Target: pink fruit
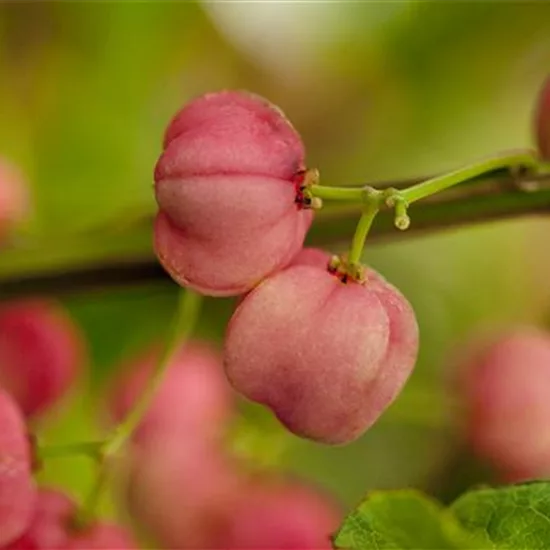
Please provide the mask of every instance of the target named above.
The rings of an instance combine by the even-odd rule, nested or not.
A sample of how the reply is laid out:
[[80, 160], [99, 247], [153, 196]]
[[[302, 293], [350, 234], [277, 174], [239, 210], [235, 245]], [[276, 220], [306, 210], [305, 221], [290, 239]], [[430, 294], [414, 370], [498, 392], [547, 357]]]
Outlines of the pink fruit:
[[341, 512], [334, 503], [327, 498], [307, 487], [296, 484], [279, 484], [266, 482], [252, 484], [242, 490], [236, 503], [232, 506], [223, 530], [219, 534], [221, 543], [213, 547], [238, 550], [251, 549], [279, 549], [316, 550], [332, 548], [331, 537], [336, 531], [342, 518]]
[[196, 439], [190, 439], [184, 444], [175, 440], [163, 441], [163, 445], [150, 445], [138, 449], [132, 463], [128, 500], [129, 508], [133, 516], [163, 547], [194, 550], [212, 548], [212, 542], [217, 535], [220, 525], [237, 494], [240, 478], [235, 466], [214, 442]]
[[98, 523], [81, 532], [76, 533], [72, 535], [69, 542], [65, 548], [68, 550], [133, 550], [138, 548], [137, 544], [126, 530], [119, 526], [105, 523]]
[[366, 283], [362, 284], [352, 281], [344, 283], [327, 269], [328, 255], [319, 257], [317, 265], [294, 265], [268, 279], [247, 295], [237, 308], [228, 326], [225, 345], [225, 368], [230, 381], [236, 389], [250, 399], [269, 406], [288, 429], [298, 435], [329, 444], [340, 444], [354, 440], [373, 424], [386, 407], [395, 399], [413, 369], [418, 350], [418, 330], [413, 310], [402, 295], [373, 271], [369, 271]]
[[518, 328], [501, 334], [474, 346], [461, 358], [462, 367], [459, 388], [463, 396], [469, 413], [466, 418], [467, 435], [478, 454], [494, 464], [508, 480], [523, 478], [543, 477], [550, 474], [550, 401], [549, 397], [550, 377], [550, 335], [534, 328]]
[[68, 525], [77, 507], [66, 495], [59, 491], [48, 489], [40, 489], [32, 519], [23, 536], [8, 545], [4, 550], [58, 550], [66, 547], [69, 539]]
[[309, 248], [302, 248], [295, 257], [291, 261], [290, 265], [307, 265], [322, 268], [328, 267], [330, 256], [324, 251], [320, 249], [307, 247]]
[[[200, 434], [204, 437], [220, 433], [227, 421], [233, 409], [232, 391], [226, 379], [219, 354], [208, 345], [195, 342], [186, 345], [175, 353], [156, 395], [137, 433], [140, 442], [144, 442], [154, 437], [158, 440], [160, 435], [180, 440]], [[112, 413], [116, 421], [120, 421], [132, 407], [136, 399], [145, 389], [158, 356], [157, 350], [150, 350], [140, 358], [131, 362], [115, 385], [111, 400]]]
[[28, 191], [23, 181], [21, 174], [12, 166], [6, 162], [0, 160], [0, 239], [4, 238], [7, 232], [11, 229], [13, 225], [20, 221], [27, 215], [29, 208], [29, 200]]
[[39, 414], [51, 406], [64, 395], [76, 378], [83, 355], [83, 340], [74, 324], [61, 308], [54, 303], [47, 300], [28, 300], [3, 304], [0, 308], [0, 384], [11, 393], [27, 416]]
[[299, 135], [280, 111], [261, 97], [242, 92], [224, 91], [204, 95], [191, 102], [179, 112], [168, 127], [165, 138], [165, 149], [155, 168], [156, 196], [160, 210], [155, 223], [155, 248], [161, 263], [177, 282], [212, 296], [238, 295], [251, 289], [268, 275], [286, 266], [301, 247], [313, 215], [296, 203], [297, 187], [304, 169], [304, 148]]
[[542, 87], [539, 97], [535, 116], [536, 134], [538, 147], [541, 157], [547, 160], [550, 160], [550, 77], [548, 77]]
[[67, 550], [71, 549], [94, 550], [132, 550], [137, 548], [131, 537], [123, 528], [113, 525], [101, 523], [97, 523], [81, 531], [75, 530], [72, 521], [77, 510], [75, 503], [61, 491], [50, 489], [40, 489], [32, 517], [26, 530], [22, 536], [7, 546], [4, 550]]
[[9, 543], [21, 535], [26, 528], [31, 519], [36, 496], [31, 470], [31, 458], [26, 429], [23, 418], [16, 404], [8, 394], [0, 389], [0, 548]]

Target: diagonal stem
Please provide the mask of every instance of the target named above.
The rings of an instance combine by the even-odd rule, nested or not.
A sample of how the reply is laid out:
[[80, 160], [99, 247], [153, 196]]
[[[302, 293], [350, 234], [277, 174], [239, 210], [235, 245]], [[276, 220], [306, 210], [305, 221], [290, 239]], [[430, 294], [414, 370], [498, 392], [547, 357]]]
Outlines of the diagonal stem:
[[379, 206], [377, 201], [373, 201], [372, 203], [367, 204], [362, 213], [353, 236], [348, 258], [348, 262], [350, 266], [358, 265], [364, 248], [365, 242], [374, 220], [379, 211]]
[[96, 459], [101, 455], [101, 450], [106, 442], [102, 440], [92, 441], [42, 446], [38, 446], [35, 451], [38, 459], [41, 463], [45, 459], [62, 458], [70, 456], [81, 455]]
[[169, 366], [171, 357], [178, 346], [187, 340], [192, 333], [197, 322], [202, 299], [201, 295], [189, 290], [180, 290], [178, 304], [172, 324], [171, 331], [161, 356], [158, 360], [155, 371], [140, 398], [123, 422], [116, 427], [104, 448], [105, 456], [115, 455], [132, 435], [148, 410]]
[[192, 291], [180, 289], [179, 294], [178, 305], [171, 326], [171, 333], [167, 340], [162, 354], [157, 363], [156, 368], [140, 398], [126, 417], [114, 430], [101, 449], [101, 460], [97, 477], [89, 494], [76, 519], [77, 525], [84, 526], [93, 520], [100, 500], [108, 480], [112, 460], [130, 439], [142, 420], [151, 404], [167, 370], [174, 351], [191, 336], [197, 322], [202, 301], [202, 296]]
[[538, 166], [538, 159], [530, 152], [526, 152], [520, 151], [516, 152], [503, 154], [478, 162], [437, 177], [432, 178], [412, 186], [400, 192], [401, 195], [409, 204], [436, 194], [456, 185], [463, 183], [478, 177], [484, 174], [499, 170], [505, 170], [513, 174], [528, 170], [534, 171]]

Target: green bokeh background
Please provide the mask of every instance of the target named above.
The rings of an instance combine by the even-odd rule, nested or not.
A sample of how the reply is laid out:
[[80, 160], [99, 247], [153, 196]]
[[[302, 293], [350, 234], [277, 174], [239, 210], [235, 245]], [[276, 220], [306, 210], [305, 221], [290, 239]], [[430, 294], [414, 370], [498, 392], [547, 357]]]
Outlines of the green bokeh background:
[[[154, 212], [151, 171], [159, 154], [162, 132], [173, 113], [193, 95], [222, 88], [246, 88], [279, 104], [304, 136], [310, 165], [319, 167], [324, 183], [343, 185], [447, 170], [502, 149], [530, 146], [535, 93], [550, 70], [550, 3], [449, 2], [218, 3], [120, 2], [17, 2], [0, 4], [0, 154], [21, 166], [33, 189], [34, 215], [25, 232], [51, 250], [75, 233], [113, 226]], [[286, 435], [264, 411], [249, 405], [242, 408], [246, 421], [239, 445], [332, 490], [348, 507], [371, 488], [414, 486], [445, 499], [470, 483], [491, 478], [463, 452], [448, 383], [454, 356], [469, 333], [506, 323], [541, 322], [550, 303], [550, 265], [547, 259], [549, 223], [543, 219], [495, 224], [367, 247], [366, 260], [389, 278], [412, 301], [421, 327], [421, 351], [418, 366], [402, 396], [377, 425], [358, 442], [345, 447], [327, 448]], [[165, 333], [177, 290], [166, 284], [69, 296], [63, 300], [87, 334], [90, 356], [87, 374], [78, 389], [56, 414], [39, 427], [45, 442], [90, 439], [101, 430], [101, 395], [121, 360]], [[66, 486], [76, 497], [84, 495], [91, 481], [91, 468], [83, 459], [65, 459], [49, 462], [41, 475], [45, 482]], [[208, 301], [199, 327], [200, 335], [220, 342], [233, 302]], [[105, 503], [104, 513], [114, 514], [112, 502]]]

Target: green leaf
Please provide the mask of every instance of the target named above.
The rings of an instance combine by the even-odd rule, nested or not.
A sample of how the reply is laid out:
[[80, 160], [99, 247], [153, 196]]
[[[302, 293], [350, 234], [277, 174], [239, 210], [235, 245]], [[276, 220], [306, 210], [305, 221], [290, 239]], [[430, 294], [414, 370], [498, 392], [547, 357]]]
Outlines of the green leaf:
[[372, 492], [355, 511], [348, 515], [334, 539], [335, 548], [351, 550], [384, 549], [441, 549], [472, 549], [541, 550], [550, 548], [550, 482], [537, 481], [498, 488], [480, 488], [465, 493], [448, 508], [443, 507], [440, 503], [418, 492], [410, 490]]
[[471, 491], [463, 495], [454, 502], [450, 509], [465, 529], [474, 533], [493, 548], [532, 550], [550, 548], [550, 482], [539, 481], [510, 486], [502, 488], [487, 488]]
[[464, 533], [452, 515], [438, 502], [414, 490], [403, 490], [399, 491], [372, 492], [358, 508], [347, 517], [334, 539], [334, 547], [352, 550], [383, 549], [437, 549], [437, 550], [480, 547]]

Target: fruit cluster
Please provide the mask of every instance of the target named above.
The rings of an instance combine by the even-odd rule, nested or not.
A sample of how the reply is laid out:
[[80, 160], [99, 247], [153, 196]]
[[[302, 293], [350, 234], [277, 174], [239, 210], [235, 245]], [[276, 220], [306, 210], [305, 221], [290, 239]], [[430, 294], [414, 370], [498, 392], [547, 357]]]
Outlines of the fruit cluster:
[[263, 99], [247, 93], [227, 91], [204, 95], [185, 106], [169, 124], [164, 141], [164, 150], [155, 169], [156, 195], [159, 207], [155, 228], [155, 246], [160, 261], [175, 280], [182, 285], [211, 296], [230, 296], [244, 294], [227, 329], [224, 363], [229, 380], [240, 393], [271, 408], [284, 425], [294, 433], [324, 443], [343, 444], [359, 437], [395, 398], [413, 369], [418, 349], [418, 329], [413, 311], [404, 296], [373, 270], [354, 270], [354, 266], [338, 266], [331, 256], [319, 250], [302, 249], [312, 218], [311, 202], [304, 191], [308, 179], [316, 172], [306, 169], [304, 147], [300, 137], [281, 111]]

